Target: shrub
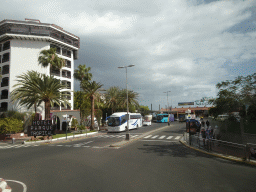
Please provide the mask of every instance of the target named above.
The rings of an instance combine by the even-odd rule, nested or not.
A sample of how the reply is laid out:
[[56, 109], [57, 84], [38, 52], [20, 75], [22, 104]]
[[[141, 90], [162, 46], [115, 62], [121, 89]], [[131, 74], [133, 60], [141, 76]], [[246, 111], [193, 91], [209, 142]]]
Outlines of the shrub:
[[21, 120], [13, 118], [11, 118], [7, 117], [9, 118], [4, 118], [0, 119], [0, 133], [2, 134], [11, 133], [15, 133], [19, 132], [23, 130], [23, 122]]

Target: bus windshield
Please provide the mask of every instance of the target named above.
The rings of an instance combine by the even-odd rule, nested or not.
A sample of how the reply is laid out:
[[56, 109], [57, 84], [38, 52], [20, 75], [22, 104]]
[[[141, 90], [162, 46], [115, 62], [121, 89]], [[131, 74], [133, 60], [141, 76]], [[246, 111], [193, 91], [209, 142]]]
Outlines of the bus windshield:
[[163, 116], [162, 115], [158, 115], [157, 118], [157, 120], [162, 120], [163, 118]]
[[118, 117], [110, 117], [108, 120], [108, 126], [119, 126], [120, 124], [120, 118]]

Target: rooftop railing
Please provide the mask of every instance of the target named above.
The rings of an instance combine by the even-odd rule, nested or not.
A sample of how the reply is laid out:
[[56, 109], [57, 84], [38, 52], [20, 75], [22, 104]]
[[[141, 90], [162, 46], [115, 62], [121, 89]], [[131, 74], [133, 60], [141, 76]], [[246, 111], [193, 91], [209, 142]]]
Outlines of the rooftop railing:
[[80, 46], [79, 39], [73, 39], [69, 36], [65, 34], [46, 26], [42, 27], [42, 29], [38, 29], [38, 26], [30, 26], [23, 24], [18, 24], [6, 23], [1, 26], [0, 32], [0, 36], [7, 33], [12, 34], [32, 35], [39, 36], [48, 36], [78, 48], [80, 48]]

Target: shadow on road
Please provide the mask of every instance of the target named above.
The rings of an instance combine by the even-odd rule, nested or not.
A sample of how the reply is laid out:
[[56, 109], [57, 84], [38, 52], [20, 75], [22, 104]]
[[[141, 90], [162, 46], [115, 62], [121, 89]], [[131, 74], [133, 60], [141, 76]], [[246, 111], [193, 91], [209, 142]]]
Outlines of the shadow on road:
[[144, 151], [144, 153], [154, 153], [159, 156], [181, 157], [185, 158], [202, 157], [213, 159], [219, 162], [230, 164], [239, 164], [245, 166], [252, 167], [256, 168], [256, 167], [248, 164], [245, 164], [241, 162], [237, 162], [220, 158], [215, 156], [206, 154], [202, 152], [191, 149], [177, 142], [177, 143], [166, 144], [156, 145], [144, 144], [143, 147], [137, 148], [140, 150]]
[[144, 144], [143, 147], [137, 149], [142, 150], [144, 150], [146, 154], [147, 153], [158, 153], [156, 154], [160, 156], [164, 156], [183, 157], [190, 157], [197, 156], [212, 157], [208, 155], [197, 151], [191, 150], [191, 149], [184, 146], [179, 143], [172, 143], [170, 144], [165, 144], [157, 145], [151, 144], [153, 145], [148, 144]]

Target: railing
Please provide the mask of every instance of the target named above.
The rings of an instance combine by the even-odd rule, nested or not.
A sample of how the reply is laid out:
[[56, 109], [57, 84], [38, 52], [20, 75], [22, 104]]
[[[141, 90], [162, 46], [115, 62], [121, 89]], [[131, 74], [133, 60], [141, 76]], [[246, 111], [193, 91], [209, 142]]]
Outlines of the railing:
[[1, 99], [8, 99], [8, 95], [1, 95]]
[[60, 107], [58, 106], [56, 107], [51, 107], [50, 110], [60, 110]]
[[6, 112], [7, 110], [7, 108], [0, 108], [0, 112]]
[[[44, 36], [48, 36], [66, 43], [76, 47], [79, 48], [79, 41], [71, 39], [67, 36], [65, 35], [63, 39], [63, 34], [59, 34], [59, 33], [53, 30], [48, 28], [44, 29], [36, 29], [32, 27], [28, 28], [29, 27], [20, 26], [22, 27], [15, 27], [11, 25], [7, 27], [7, 28], [0, 31], [0, 36], [6, 33], [13, 34], [20, 34], [29, 35]], [[8, 50], [10, 48], [9, 46]]]
[[10, 61], [9, 60], [9, 56], [8, 58], [4, 58], [3, 56], [2, 63]]
[[4, 87], [9, 85], [9, 82], [2, 82], [1, 85], [1, 87]]
[[250, 149], [253, 148], [255, 149], [256, 148], [256, 144], [246, 143], [248, 144], [241, 144], [224, 141], [220, 140], [212, 139], [206, 139], [198, 137], [198, 135], [191, 135], [190, 138], [188, 133], [184, 133], [184, 140], [187, 141], [188, 144], [192, 146], [206, 151], [215, 153], [222, 154], [226, 156], [232, 156], [236, 157], [249, 161], [252, 159]]
[[51, 71], [51, 75], [56, 76], [60, 76], [60, 72], [56, 71]]

